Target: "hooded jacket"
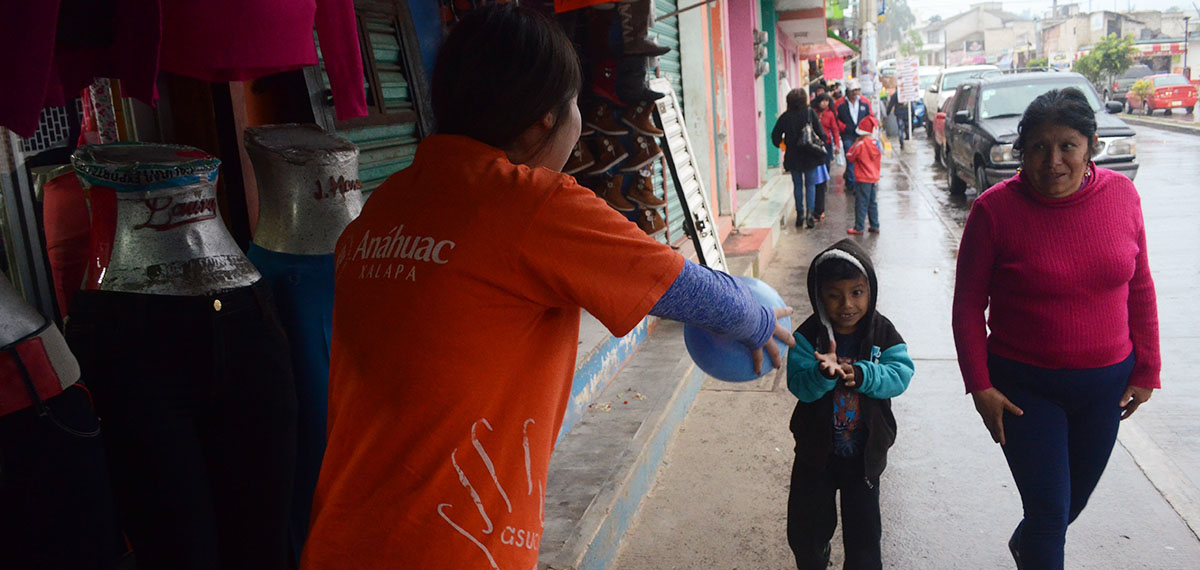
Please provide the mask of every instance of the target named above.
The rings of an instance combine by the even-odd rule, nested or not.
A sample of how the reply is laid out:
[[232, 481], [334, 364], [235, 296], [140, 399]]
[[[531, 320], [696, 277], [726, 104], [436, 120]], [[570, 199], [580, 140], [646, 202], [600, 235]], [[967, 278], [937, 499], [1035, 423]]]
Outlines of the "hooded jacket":
[[887, 451], [895, 441], [896, 423], [889, 400], [905, 391], [914, 372], [914, 366], [903, 340], [890, 321], [876, 310], [879, 288], [874, 268], [867, 254], [854, 241], [843, 239], [820, 253], [810, 265], [807, 280], [809, 296], [815, 312], [798, 327], [794, 334], [796, 345], [788, 351], [787, 378], [788, 388], [799, 400], [790, 421], [790, 428], [795, 438], [797, 461], [806, 463], [816, 469], [823, 469], [832, 451], [833, 427], [833, 393], [838, 381], [822, 376], [814, 352], [828, 353], [834, 332], [819, 296], [819, 267], [822, 262], [835, 257], [851, 261], [865, 273], [870, 286], [868, 310], [857, 325], [863, 334], [854, 363], [858, 378], [857, 390], [861, 395], [862, 427], [867, 433], [863, 451], [866, 476], [869, 480], [876, 481], [885, 468]]

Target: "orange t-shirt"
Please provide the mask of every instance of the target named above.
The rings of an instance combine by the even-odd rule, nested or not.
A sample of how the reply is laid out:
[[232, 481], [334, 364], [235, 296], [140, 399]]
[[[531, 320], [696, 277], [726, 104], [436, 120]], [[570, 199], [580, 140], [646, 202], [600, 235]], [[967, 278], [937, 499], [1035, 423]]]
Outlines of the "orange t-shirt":
[[568, 175], [511, 164], [502, 151], [465, 137], [438, 135], [421, 142], [412, 166], [391, 176], [372, 196], [338, 241], [327, 448], [314, 501], [313, 520], [302, 563], [304, 570], [398, 568], [534, 568], [544, 524], [544, 493], [549, 459], [569, 397], [576, 356], [581, 306], [618, 336], [626, 334], [641, 321], [682, 270], [683, 258], [649, 237]]

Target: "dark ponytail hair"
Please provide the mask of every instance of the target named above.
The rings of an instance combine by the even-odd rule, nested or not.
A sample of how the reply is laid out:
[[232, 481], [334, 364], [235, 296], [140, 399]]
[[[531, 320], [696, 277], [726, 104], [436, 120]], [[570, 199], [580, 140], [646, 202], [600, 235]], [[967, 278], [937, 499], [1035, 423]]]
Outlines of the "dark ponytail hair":
[[[508, 149], [524, 131], [551, 112], [558, 118], [565, 117], [572, 99], [579, 93], [581, 86], [580, 64], [573, 46], [559, 25], [539, 12], [512, 4], [499, 4], [474, 9], [452, 29], [439, 52], [432, 80], [432, 102], [439, 133], [467, 136], [500, 149]], [[564, 123], [559, 119], [552, 130], [556, 131]]]

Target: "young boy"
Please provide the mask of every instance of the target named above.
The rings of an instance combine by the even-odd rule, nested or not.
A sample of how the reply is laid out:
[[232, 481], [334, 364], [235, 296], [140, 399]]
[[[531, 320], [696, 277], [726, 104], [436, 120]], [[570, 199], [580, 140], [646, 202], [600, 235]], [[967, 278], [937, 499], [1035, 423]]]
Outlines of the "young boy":
[[873, 115], [868, 114], [860, 120], [856, 128], [857, 140], [846, 152], [847, 163], [854, 165], [855, 221], [854, 227], [847, 230], [848, 235], [862, 235], [865, 219], [869, 216], [869, 232], [880, 233], [880, 228], [876, 198], [877, 184], [880, 178], [881, 158], [882, 150], [874, 134], [878, 124]]
[[889, 320], [877, 312], [878, 284], [869, 256], [856, 244], [845, 238], [819, 254], [810, 265], [807, 281], [810, 299], [815, 311], [794, 333], [797, 344], [788, 352], [787, 381], [789, 390], [800, 399], [789, 422], [797, 445], [788, 504], [788, 541], [800, 570], [826, 569], [830, 554], [830, 541], [837, 525], [835, 494], [840, 490], [846, 570], [882, 569], [879, 478], [886, 464], [886, 452], [895, 440], [896, 426], [889, 400], [905, 391], [915, 370], [904, 342]]

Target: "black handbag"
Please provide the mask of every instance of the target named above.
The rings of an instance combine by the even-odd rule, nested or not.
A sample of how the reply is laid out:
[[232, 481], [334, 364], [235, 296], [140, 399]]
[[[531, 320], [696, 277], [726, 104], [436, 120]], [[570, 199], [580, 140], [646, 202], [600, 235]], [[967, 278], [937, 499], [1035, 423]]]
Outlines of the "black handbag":
[[826, 148], [824, 142], [816, 134], [812, 126], [812, 122], [813, 114], [811, 109], [808, 114], [808, 119], [800, 134], [798, 149], [806, 155], [823, 158], [826, 157]]

